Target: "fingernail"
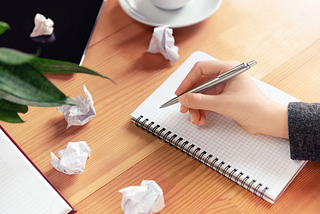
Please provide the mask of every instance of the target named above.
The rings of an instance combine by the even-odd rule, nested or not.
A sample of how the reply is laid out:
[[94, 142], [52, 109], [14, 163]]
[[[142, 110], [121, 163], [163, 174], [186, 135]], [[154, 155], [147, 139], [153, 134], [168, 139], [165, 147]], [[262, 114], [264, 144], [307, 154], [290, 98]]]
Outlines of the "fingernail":
[[194, 123], [194, 120], [191, 115], [191, 122], [193, 125], [197, 125], [198, 124]]

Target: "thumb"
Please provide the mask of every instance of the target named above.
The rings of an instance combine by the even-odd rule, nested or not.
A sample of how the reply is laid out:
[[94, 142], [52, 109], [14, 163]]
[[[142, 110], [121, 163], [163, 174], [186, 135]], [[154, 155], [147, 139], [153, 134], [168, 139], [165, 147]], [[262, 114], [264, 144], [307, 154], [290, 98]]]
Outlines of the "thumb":
[[206, 110], [213, 111], [218, 113], [222, 113], [221, 110], [223, 111], [223, 103], [221, 97], [221, 95], [209, 95], [198, 93], [185, 93], [179, 98], [179, 102], [184, 106], [188, 108], [202, 110]]

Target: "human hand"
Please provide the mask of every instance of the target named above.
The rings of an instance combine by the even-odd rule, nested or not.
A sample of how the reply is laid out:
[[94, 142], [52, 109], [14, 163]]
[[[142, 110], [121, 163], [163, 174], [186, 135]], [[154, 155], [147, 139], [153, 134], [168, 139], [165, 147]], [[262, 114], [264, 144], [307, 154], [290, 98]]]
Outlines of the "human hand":
[[[181, 96], [179, 100], [181, 107], [180, 112], [185, 113], [189, 111], [192, 124], [204, 125], [206, 121], [206, 116], [210, 110], [226, 116], [232, 119], [248, 132], [252, 134], [266, 134], [278, 137], [288, 138], [287, 106], [274, 102], [262, 93], [247, 73], [243, 73], [221, 84], [202, 93], [187, 93]], [[197, 62], [175, 92], [179, 95], [229, 70], [240, 63], [233, 61], [224, 62], [211, 60], [213, 61], [203, 61]]]

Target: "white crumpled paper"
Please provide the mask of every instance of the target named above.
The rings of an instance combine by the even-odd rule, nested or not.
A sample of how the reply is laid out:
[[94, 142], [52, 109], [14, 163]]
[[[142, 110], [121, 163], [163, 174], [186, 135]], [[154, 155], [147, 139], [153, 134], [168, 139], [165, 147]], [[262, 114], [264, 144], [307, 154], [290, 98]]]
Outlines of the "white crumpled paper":
[[172, 34], [173, 32], [172, 28], [170, 28], [167, 26], [160, 26], [162, 27], [158, 27], [154, 28], [154, 31], [147, 52], [152, 53], [158, 53], [160, 52], [166, 59], [170, 61], [172, 65], [177, 61], [179, 57], [178, 52], [179, 48], [173, 44], [175, 44], [175, 42], [174, 38]]
[[156, 182], [149, 180], [143, 180], [140, 186], [131, 186], [120, 190], [119, 192], [123, 194], [121, 206], [124, 214], [146, 214], [157, 213], [161, 211], [165, 205], [164, 203], [163, 192]]
[[37, 13], [35, 16], [34, 20], [35, 26], [31, 34], [30, 33], [30, 37], [35, 37], [45, 35], [50, 35], [52, 34], [54, 29], [53, 27], [54, 23], [50, 18], [46, 19], [46, 18], [44, 15]]
[[86, 100], [84, 103], [84, 98], [81, 96], [71, 98], [77, 102], [77, 106], [63, 105], [57, 108], [57, 111], [63, 113], [66, 120], [68, 124], [66, 128], [68, 129], [71, 126], [80, 126], [85, 124], [91, 120], [96, 114], [93, 104], [92, 96], [91, 95], [85, 86], [84, 87], [84, 91], [86, 95]]
[[58, 152], [60, 159], [51, 152], [51, 165], [56, 169], [59, 171], [69, 175], [76, 174], [80, 174], [84, 171], [87, 159], [88, 159], [91, 153], [91, 150], [88, 145], [85, 141], [81, 141], [77, 142], [69, 142], [67, 145], [66, 149], [65, 149], [58, 151]]

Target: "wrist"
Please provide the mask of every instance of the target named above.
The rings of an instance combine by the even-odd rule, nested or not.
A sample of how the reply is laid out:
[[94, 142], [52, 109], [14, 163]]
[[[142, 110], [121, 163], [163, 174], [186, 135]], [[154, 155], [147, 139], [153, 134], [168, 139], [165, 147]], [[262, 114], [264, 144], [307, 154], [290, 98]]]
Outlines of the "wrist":
[[263, 122], [262, 120], [262, 125], [260, 128], [260, 133], [262, 134], [269, 135], [277, 137], [284, 138], [288, 139], [288, 106], [286, 105], [281, 104], [277, 103], [273, 103], [272, 105], [268, 106], [268, 107], [265, 112]]

